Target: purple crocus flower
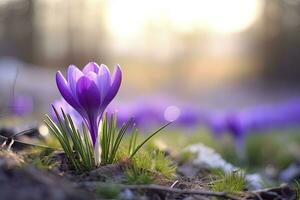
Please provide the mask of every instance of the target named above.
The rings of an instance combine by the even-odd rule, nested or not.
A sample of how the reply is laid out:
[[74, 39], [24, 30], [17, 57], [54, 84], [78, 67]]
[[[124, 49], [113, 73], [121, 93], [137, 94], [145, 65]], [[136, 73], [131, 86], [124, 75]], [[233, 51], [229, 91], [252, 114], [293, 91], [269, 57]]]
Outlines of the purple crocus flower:
[[72, 65], [69, 66], [67, 72], [67, 78], [66, 80], [59, 70], [56, 74], [56, 80], [57, 86], [62, 96], [83, 118], [90, 132], [92, 140], [94, 147], [95, 147], [98, 134], [98, 127], [104, 111], [108, 105], [113, 99], [116, 95], [119, 89], [121, 83], [122, 75], [121, 70], [119, 65], [116, 65], [113, 75], [111, 76], [109, 69], [103, 63], [99, 66], [94, 62], [90, 62], [84, 67], [82, 71], [77, 68], [76, 66]]

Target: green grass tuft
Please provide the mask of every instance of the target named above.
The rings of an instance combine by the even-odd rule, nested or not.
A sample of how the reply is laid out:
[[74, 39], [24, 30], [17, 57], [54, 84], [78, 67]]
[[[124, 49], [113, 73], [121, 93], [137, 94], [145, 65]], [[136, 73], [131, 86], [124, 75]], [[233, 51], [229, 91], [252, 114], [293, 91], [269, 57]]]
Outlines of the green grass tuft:
[[211, 183], [211, 189], [216, 192], [225, 192], [231, 194], [236, 194], [244, 190], [246, 186], [245, 174], [243, 172], [237, 171], [236, 172], [232, 172], [228, 174], [222, 175], [222, 174], [215, 180]]
[[216, 177], [220, 177], [218, 178], [225, 176], [225, 173], [223, 169], [221, 168], [213, 168], [209, 170], [211, 175]]
[[147, 151], [142, 151], [144, 152], [140, 152], [132, 159], [133, 165], [134, 167], [138, 168], [142, 168], [147, 170], [151, 170], [153, 165], [152, 161], [153, 161], [151, 153]]
[[83, 123], [82, 126], [83, 131], [84, 132], [80, 133], [73, 121], [69, 114], [68, 116], [61, 108], [62, 117], [59, 115], [57, 110], [53, 107], [55, 113], [59, 123], [57, 125], [47, 114], [45, 121], [44, 121], [51, 132], [56, 138], [59, 142], [61, 146], [64, 151], [69, 163], [70, 167], [78, 171], [89, 171], [95, 168], [94, 156], [93, 147], [91, 142], [90, 136], [86, 127]]
[[125, 174], [126, 176], [126, 183], [135, 184], [149, 184], [154, 182], [154, 174], [158, 173], [162, 175], [167, 178], [169, 178], [173, 177], [176, 168], [175, 167], [171, 160], [166, 157], [163, 152], [157, 150], [153, 151], [149, 151], [138, 152], [132, 160], [132, 166], [126, 170]]
[[[57, 125], [47, 114], [44, 122], [59, 142], [67, 157], [70, 168], [74, 169], [79, 172], [84, 171], [89, 171], [95, 168], [99, 165], [100, 158], [96, 156], [89, 132], [84, 123], [82, 125], [82, 132], [80, 132], [74, 123], [70, 115], [66, 114], [61, 108], [62, 118], [53, 105], [53, 109], [58, 120]], [[99, 129], [100, 132], [98, 138], [101, 150], [101, 164], [104, 165], [115, 163], [120, 155], [119, 151], [122, 147], [124, 140], [124, 136], [132, 122], [132, 118], [117, 131], [117, 119], [116, 114], [112, 115], [109, 120], [106, 113], [105, 113], [102, 119], [101, 125]], [[168, 123], [151, 134], [139, 144], [137, 144], [137, 137], [138, 133], [136, 128], [133, 127], [129, 144], [127, 148], [127, 158], [133, 159], [135, 156], [150, 139], [171, 123]]]
[[149, 184], [153, 183], [154, 180], [152, 175], [151, 172], [148, 171], [144, 169], [141, 169], [133, 167], [128, 169], [127, 169], [125, 173], [125, 179], [126, 177], [125, 183], [128, 184]]
[[162, 151], [155, 151], [153, 158], [154, 160], [154, 167], [155, 171], [159, 172], [165, 176], [165, 177], [170, 178], [174, 175], [176, 168], [176, 167], [172, 161], [166, 157]]
[[128, 168], [125, 172], [126, 180], [125, 182], [129, 184], [148, 184], [153, 183], [153, 178], [151, 174], [152, 162], [152, 158], [149, 153], [145, 152], [139, 152], [132, 160], [132, 166]]
[[[100, 128], [100, 136], [102, 153], [101, 154], [101, 162], [103, 165], [115, 163], [117, 159], [118, 152], [120, 148], [121, 143], [127, 130], [132, 122], [131, 118], [127, 123], [123, 124], [123, 125], [119, 131], [117, 131], [117, 118], [115, 114], [111, 116], [110, 120], [108, 120], [106, 112], [102, 119], [102, 124]], [[132, 131], [132, 134], [136, 131], [135, 126]]]

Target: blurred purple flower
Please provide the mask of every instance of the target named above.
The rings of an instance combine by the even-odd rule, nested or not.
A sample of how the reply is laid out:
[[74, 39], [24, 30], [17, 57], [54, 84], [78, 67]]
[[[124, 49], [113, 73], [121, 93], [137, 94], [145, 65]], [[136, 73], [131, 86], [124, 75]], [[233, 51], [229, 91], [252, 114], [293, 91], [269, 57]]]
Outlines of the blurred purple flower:
[[175, 124], [178, 124], [179, 126], [186, 127], [192, 127], [199, 126], [202, 121], [203, 123], [204, 117], [203, 112], [197, 108], [197, 106], [190, 104], [188, 105], [184, 104], [186, 105], [178, 106], [178, 108], [180, 111], [180, 113], [178, 117], [175, 121]]
[[122, 75], [121, 70], [119, 65], [117, 65], [113, 74], [112, 77], [108, 68], [103, 64], [99, 67], [96, 63], [90, 62], [84, 67], [82, 71], [77, 68], [76, 66], [72, 65], [69, 66], [67, 72], [67, 78], [66, 80], [59, 70], [56, 74], [56, 80], [57, 86], [62, 96], [83, 118], [90, 132], [93, 144], [95, 146], [98, 135], [98, 127], [104, 111], [108, 105], [113, 99], [116, 95], [119, 89], [121, 83]]
[[21, 96], [15, 96], [12, 100], [11, 98], [10, 105], [10, 112], [16, 115], [22, 116], [28, 114], [32, 113], [33, 109], [33, 101], [32, 97], [28, 96], [23, 96], [19, 95]]
[[221, 112], [213, 112], [211, 113], [207, 113], [204, 122], [205, 120], [205, 123], [211, 131], [216, 137], [219, 137], [223, 135], [227, 129], [226, 114]]
[[241, 112], [233, 114], [228, 117], [228, 129], [236, 135], [244, 135], [251, 131], [255, 131], [271, 129], [276, 128], [283, 128], [292, 126], [296, 125], [300, 125], [300, 100], [289, 101], [281, 103], [282, 104], [262, 106], [251, 108]]
[[[134, 101], [120, 103], [118, 104], [114, 103], [109, 105], [106, 109], [109, 117], [116, 112], [118, 117], [117, 124], [119, 128], [131, 118], [133, 118], [133, 121], [139, 129], [143, 129], [143, 131], [150, 129], [157, 125], [166, 123], [173, 120], [176, 127], [189, 128], [193, 128], [199, 126], [203, 121], [205, 116], [203, 112], [197, 108], [197, 106], [192, 104], [182, 103], [172, 101], [172, 100], [160, 97], [144, 97]], [[56, 101], [54, 105], [56, 109], [62, 107], [66, 113], [70, 114], [75, 120], [80, 127], [82, 122], [77, 111], [67, 103], [64, 101]]]
[[144, 128], [153, 126], [162, 122], [163, 122], [164, 118], [164, 110], [165, 110], [167, 106], [167, 102], [165, 100], [158, 98], [147, 98], [149, 99], [140, 100], [133, 105], [133, 115], [135, 123], [139, 126]]
[[123, 103], [122, 104], [114, 105], [109, 106], [108, 113], [114, 111], [117, 113], [118, 119], [118, 125], [120, 126], [131, 118], [133, 118], [133, 122], [140, 128], [148, 128], [161, 122], [163, 117], [165, 107], [163, 101], [157, 101], [157, 100], [153, 98], [149, 98], [147, 99], [143, 98], [135, 101]]
[[277, 128], [282, 128], [300, 125], [300, 100], [292, 100], [272, 105], [258, 106], [246, 109], [238, 112], [220, 113], [211, 114], [209, 117], [208, 124], [213, 133], [220, 135], [224, 134], [225, 132], [229, 132], [233, 136], [235, 140], [237, 145], [243, 145], [245, 136], [251, 133], [264, 131]]
[[132, 102], [109, 106], [115, 109], [118, 114], [118, 120], [121, 124], [125, 122], [132, 117], [137, 126], [144, 129], [150, 128], [158, 124], [162, 124], [170, 121], [174, 121], [174, 125], [178, 127], [183, 127], [188, 128], [197, 126], [203, 121], [203, 113], [195, 105], [191, 104], [187, 104], [177, 103], [169, 99], [158, 97], [150, 97], [146, 98], [142, 98]]

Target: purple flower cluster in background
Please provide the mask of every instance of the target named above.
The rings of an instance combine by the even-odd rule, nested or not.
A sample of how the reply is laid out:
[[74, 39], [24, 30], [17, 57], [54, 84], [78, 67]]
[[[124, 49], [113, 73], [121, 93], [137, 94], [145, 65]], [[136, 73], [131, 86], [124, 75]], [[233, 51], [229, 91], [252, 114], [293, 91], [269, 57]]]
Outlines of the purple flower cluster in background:
[[[290, 127], [300, 125], [300, 99], [294, 99], [275, 104], [271, 104], [260, 106], [256, 106], [241, 110], [226, 112], [213, 112], [201, 109], [198, 105], [189, 103], [183, 103], [164, 97], [144, 97], [134, 101], [116, 104], [116, 103], [109, 105], [106, 110], [109, 115], [115, 112], [117, 113], [119, 126], [126, 122], [132, 117], [137, 126], [141, 129], [151, 128], [159, 124], [163, 124], [170, 121], [174, 121], [174, 127], [191, 128], [196, 128], [202, 126], [206, 126], [215, 135], [219, 137], [227, 133], [231, 134], [234, 138], [237, 144], [241, 146], [246, 135], [255, 132], [265, 132], [271, 129]], [[76, 123], [81, 124], [82, 122], [81, 118], [77, 111], [66, 103], [59, 101], [56, 106], [60, 105], [64, 110], [72, 116]]]
[[[204, 117], [201, 111], [196, 105], [190, 104], [177, 103], [167, 98], [157, 97], [144, 97], [134, 101], [116, 104], [116, 103], [109, 105], [106, 110], [109, 116], [113, 113], [117, 113], [118, 119], [118, 126], [120, 126], [127, 121], [132, 117], [134, 122], [137, 126], [139, 128], [143, 130], [150, 128], [172, 121], [174, 121], [174, 126], [177, 127], [191, 128], [198, 127], [203, 121]], [[63, 100], [59, 100], [54, 103], [55, 108], [63, 108], [65, 112], [71, 115], [75, 122], [79, 125], [82, 123], [81, 117], [75, 109], [74, 109]]]
[[277, 104], [252, 107], [241, 111], [236, 112], [220, 113], [214, 113], [208, 116], [207, 120], [207, 124], [214, 134], [218, 136], [223, 134], [227, 132], [233, 135], [236, 140], [242, 142], [247, 134], [254, 132], [259, 132], [266, 131], [270, 129], [281, 128], [296, 126], [300, 125], [300, 99], [292, 99], [294, 100], [285, 101]]

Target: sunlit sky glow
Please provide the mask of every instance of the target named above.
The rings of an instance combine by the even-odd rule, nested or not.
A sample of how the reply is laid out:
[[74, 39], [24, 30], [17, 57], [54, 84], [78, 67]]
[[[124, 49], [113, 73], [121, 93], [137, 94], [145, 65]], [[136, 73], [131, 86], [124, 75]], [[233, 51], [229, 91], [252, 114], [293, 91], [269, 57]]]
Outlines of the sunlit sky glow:
[[173, 31], [182, 32], [191, 32], [197, 30], [201, 30], [223, 34], [224, 33], [233, 33], [242, 31], [251, 26], [260, 14], [263, 0], [228, 0], [224, 1], [216, 0], [156, 0], [149, 1], [145, 0], [111, 0], [107, 2], [107, 24], [108, 28], [114, 36], [124, 38], [137, 36], [143, 34], [143, 32], [147, 31], [147, 27], [152, 26], [159, 28], [169, 28]]

